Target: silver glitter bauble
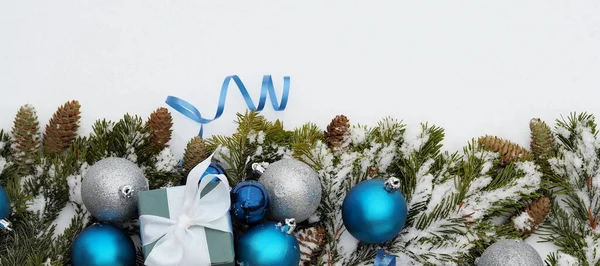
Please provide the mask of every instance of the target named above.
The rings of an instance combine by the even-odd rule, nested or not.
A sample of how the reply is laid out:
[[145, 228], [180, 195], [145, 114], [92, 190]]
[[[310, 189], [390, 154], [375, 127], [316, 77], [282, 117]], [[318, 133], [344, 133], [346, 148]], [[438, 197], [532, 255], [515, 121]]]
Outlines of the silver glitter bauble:
[[283, 159], [269, 165], [261, 176], [258, 181], [265, 187], [268, 192], [270, 197], [269, 208], [269, 218], [275, 221], [284, 222], [286, 218], [293, 218], [299, 223], [304, 221], [314, 214], [320, 204], [322, 192], [320, 180], [316, 171], [306, 164], [300, 161], [293, 159]]
[[121, 158], [109, 157], [101, 160], [92, 165], [85, 174], [82, 181], [81, 192], [83, 203], [92, 216], [102, 221], [109, 222], [123, 222], [137, 217], [138, 192], [148, 190], [149, 187], [148, 182], [142, 170], [135, 164], [127, 159]]
[[544, 263], [538, 252], [530, 245], [520, 240], [500, 240], [487, 248], [482, 255], [476, 262], [477, 266], [501, 266], [508, 265], [531, 266], [543, 266]]

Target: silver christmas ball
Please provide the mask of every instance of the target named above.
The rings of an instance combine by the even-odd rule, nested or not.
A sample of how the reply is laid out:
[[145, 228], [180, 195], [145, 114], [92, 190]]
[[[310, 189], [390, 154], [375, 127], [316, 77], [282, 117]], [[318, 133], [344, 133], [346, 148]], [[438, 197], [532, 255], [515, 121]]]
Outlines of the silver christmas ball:
[[283, 159], [269, 165], [261, 176], [258, 181], [265, 187], [268, 192], [270, 197], [269, 208], [269, 218], [275, 221], [284, 222], [286, 218], [294, 218], [298, 223], [306, 220], [315, 213], [320, 203], [322, 193], [320, 179], [316, 171], [306, 164], [300, 161], [293, 159]]
[[531, 266], [544, 266], [544, 262], [536, 250], [528, 244], [520, 240], [500, 240], [487, 248], [482, 255], [476, 262], [477, 266], [501, 266], [508, 265]]
[[82, 181], [81, 192], [83, 203], [92, 216], [102, 221], [109, 222], [124, 222], [137, 217], [138, 192], [148, 190], [149, 187], [148, 182], [142, 170], [135, 164], [127, 159], [121, 158], [109, 157], [101, 160], [92, 165], [85, 174]]

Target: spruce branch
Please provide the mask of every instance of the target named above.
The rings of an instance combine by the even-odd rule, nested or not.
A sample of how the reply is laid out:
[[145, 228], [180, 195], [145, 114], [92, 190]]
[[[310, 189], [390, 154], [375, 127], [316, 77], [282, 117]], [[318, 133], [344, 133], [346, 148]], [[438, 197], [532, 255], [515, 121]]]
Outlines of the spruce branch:
[[79, 127], [80, 119], [80, 105], [78, 101], [70, 101], [58, 108], [46, 126], [43, 138], [43, 149], [46, 154], [59, 153], [67, 149], [69, 146], [77, 136], [77, 131]]

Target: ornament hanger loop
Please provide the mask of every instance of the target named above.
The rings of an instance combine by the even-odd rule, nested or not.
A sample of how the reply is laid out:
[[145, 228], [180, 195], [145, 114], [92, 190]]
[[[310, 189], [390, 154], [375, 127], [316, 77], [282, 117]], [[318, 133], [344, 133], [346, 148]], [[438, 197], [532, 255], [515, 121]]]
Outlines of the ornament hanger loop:
[[296, 227], [296, 222], [294, 218], [289, 218], [291, 219], [285, 219], [286, 227], [288, 228], [287, 233], [288, 234], [292, 234]]
[[259, 163], [253, 163], [252, 165], [252, 169], [255, 173], [256, 172], [260, 174], [263, 174], [266, 169], [269, 165], [270, 164], [266, 162], [263, 162]]
[[3, 219], [0, 219], [0, 228], [5, 230], [8, 231], [13, 231], [12, 226], [11, 228], [12, 224], [12, 223], [7, 220]]
[[125, 198], [131, 198], [133, 195], [134, 191], [133, 187], [129, 185], [124, 185], [120, 190], [121, 196]]
[[385, 182], [385, 187], [386, 191], [391, 192], [398, 190], [400, 187], [400, 181], [398, 178], [394, 177], [389, 177]]

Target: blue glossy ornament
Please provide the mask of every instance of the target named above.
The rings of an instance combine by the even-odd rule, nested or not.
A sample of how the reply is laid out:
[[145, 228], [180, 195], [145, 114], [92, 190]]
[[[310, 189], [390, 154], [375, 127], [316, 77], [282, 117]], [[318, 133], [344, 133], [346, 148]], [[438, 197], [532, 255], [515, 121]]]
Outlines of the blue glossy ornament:
[[[200, 178], [199, 182], [206, 176], [210, 174], [221, 174], [225, 175], [225, 171], [221, 166], [214, 162], [211, 162], [209, 166], [205, 171]], [[211, 182], [218, 182], [219, 180], [218, 178], [214, 178]]]
[[8, 196], [6, 192], [2, 186], [0, 186], [0, 219], [6, 219], [11, 214], [11, 210], [10, 203]]
[[342, 207], [342, 216], [345, 227], [352, 236], [361, 241], [368, 244], [379, 244], [393, 239], [403, 228], [406, 222], [408, 211], [405, 199], [400, 191], [398, 191], [399, 184], [399, 180], [395, 178], [391, 178], [386, 181], [379, 179], [372, 179], [361, 182], [352, 188], [345, 197]]
[[72, 247], [71, 256], [71, 262], [73, 266], [131, 266], [135, 265], [136, 255], [136, 251], [131, 238], [118, 228], [112, 225], [104, 224], [97, 224], [84, 229], [75, 239]]
[[258, 266], [278, 266], [299, 265], [300, 257], [300, 251], [298, 243], [294, 235], [289, 230], [289, 226], [282, 226], [272, 222], [265, 222], [265, 223], [255, 226], [250, 229], [243, 235], [239, 239], [236, 244], [236, 259], [241, 265]]
[[269, 196], [267, 191], [263, 186], [263, 185], [256, 181], [242, 181], [231, 190], [231, 216], [238, 221], [248, 225], [255, 224], [263, 220], [266, 215], [269, 202]]

